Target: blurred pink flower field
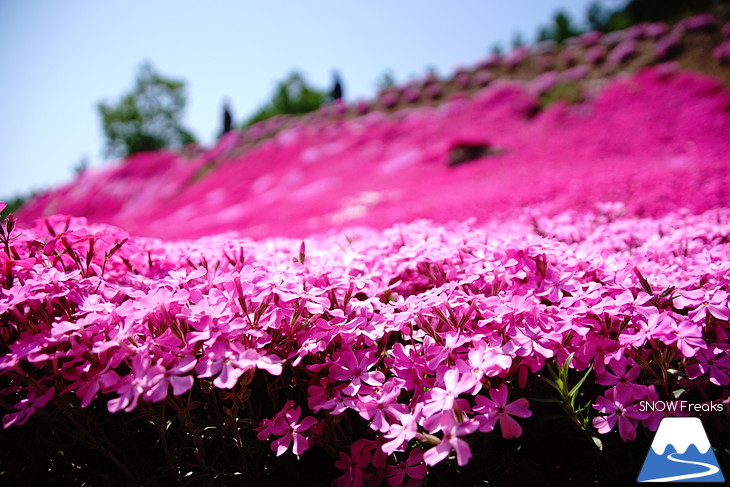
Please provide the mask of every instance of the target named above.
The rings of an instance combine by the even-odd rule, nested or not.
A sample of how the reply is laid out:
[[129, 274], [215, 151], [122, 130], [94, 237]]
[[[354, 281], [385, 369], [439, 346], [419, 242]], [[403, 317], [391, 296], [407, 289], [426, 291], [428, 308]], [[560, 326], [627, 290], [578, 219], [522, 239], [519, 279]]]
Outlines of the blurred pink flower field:
[[[232, 133], [215, 148], [190, 161], [169, 152], [137, 155], [113, 167], [88, 172], [69, 185], [36, 198], [17, 216], [24, 222], [50, 213], [84, 216], [92, 222], [116, 225], [135, 235], [172, 239], [190, 238], [231, 231], [245, 237], [304, 236], [352, 226], [383, 228], [420, 218], [443, 222], [475, 217], [478, 221], [511, 218], [530, 208], [545, 216], [568, 210], [594, 209], [597, 202], [622, 202], [630, 215], [655, 216], [682, 208], [695, 212], [726, 205], [730, 197], [726, 155], [730, 152], [730, 95], [717, 80], [677, 71], [670, 65], [648, 69], [636, 76], [610, 81], [586, 103], [575, 105], [555, 104], [537, 113], [538, 100], [530, 83], [503, 82], [488, 86], [472, 98], [457, 99], [439, 106], [402, 110], [391, 116], [376, 112], [354, 119], [339, 119], [292, 127], [240, 155], [231, 154], [240, 134]], [[448, 164], [450, 149], [463, 143], [481, 143], [497, 149], [493, 154], [452, 168]], [[217, 163], [211, 172], [195, 177], [211, 160]]]

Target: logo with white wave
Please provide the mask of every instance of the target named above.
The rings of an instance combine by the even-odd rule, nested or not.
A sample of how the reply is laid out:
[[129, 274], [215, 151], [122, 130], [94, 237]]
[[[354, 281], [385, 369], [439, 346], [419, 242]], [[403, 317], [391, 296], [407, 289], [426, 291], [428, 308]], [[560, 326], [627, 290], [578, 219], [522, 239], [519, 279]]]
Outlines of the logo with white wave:
[[662, 419], [646, 458], [638, 478], [638, 482], [724, 482], [724, 478], [701, 421], [698, 417], [667, 417]]

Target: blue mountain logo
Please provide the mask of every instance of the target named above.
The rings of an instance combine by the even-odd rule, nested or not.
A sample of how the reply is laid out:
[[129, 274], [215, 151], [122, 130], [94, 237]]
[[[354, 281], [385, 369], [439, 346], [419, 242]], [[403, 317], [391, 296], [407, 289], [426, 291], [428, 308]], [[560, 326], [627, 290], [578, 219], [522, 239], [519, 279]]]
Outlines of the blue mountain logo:
[[637, 480], [641, 482], [724, 482], [724, 478], [705, 431], [700, 419], [696, 417], [665, 417], [661, 422], [643, 465], [642, 469]]

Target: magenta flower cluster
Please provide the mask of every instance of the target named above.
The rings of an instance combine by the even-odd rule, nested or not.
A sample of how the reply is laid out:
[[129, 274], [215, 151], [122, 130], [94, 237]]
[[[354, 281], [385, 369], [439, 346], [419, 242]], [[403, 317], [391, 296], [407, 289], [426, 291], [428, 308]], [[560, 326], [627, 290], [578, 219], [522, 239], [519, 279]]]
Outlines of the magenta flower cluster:
[[519, 437], [533, 412], [523, 389], [550, 370], [568, 364], [576, 371], [593, 373], [598, 390], [582, 420], [590, 434], [616, 432], [626, 441], [634, 439], [638, 428], [656, 429], [661, 415], [639, 410], [639, 401], [691, 397], [727, 402], [730, 362], [727, 358], [730, 311], [726, 289], [730, 283], [730, 211], [723, 209], [651, 219], [621, 216], [622, 205], [604, 204], [595, 212], [569, 212], [550, 218], [538, 215], [485, 227], [471, 223], [439, 225], [424, 220], [380, 231], [354, 229], [301, 242], [289, 239], [239, 240], [219, 236], [175, 243], [131, 237], [112, 227], [90, 226], [83, 220], [55, 216], [17, 232], [14, 220], [5, 221], [0, 239], [0, 315], [3, 428], [23, 424], [53, 402], [78, 401], [83, 408], [102, 400], [110, 413], [130, 412], [147, 403], [169, 400], [203, 385], [223, 390], [246, 388], [258, 376], [296, 376], [302, 395], [290, 398], [283, 408], [257, 425], [258, 437], [276, 453], [301, 455], [314, 444], [325, 444], [348, 410], [367, 427], [339, 456], [340, 485], [420, 483], [430, 467], [452, 456], [460, 466], [470, 462], [472, 437], [497, 434], [507, 439]]

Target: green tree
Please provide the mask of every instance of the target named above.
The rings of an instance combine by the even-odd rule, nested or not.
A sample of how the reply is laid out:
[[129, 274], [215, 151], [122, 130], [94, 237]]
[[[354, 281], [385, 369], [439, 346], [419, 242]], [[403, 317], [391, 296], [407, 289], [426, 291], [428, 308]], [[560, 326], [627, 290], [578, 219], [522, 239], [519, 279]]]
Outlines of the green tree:
[[525, 41], [521, 34], [518, 32], [513, 35], [511, 42], [511, 47], [516, 48], [521, 47], [525, 45]]
[[581, 31], [573, 26], [570, 16], [565, 11], [558, 11], [553, 18], [553, 25], [539, 29], [538, 41], [542, 41], [551, 39], [560, 43], [569, 38], [579, 34]]
[[102, 119], [102, 124], [106, 140], [105, 157], [125, 157], [135, 153], [166, 148], [180, 149], [184, 145], [195, 141], [193, 135], [182, 126], [182, 117], [186, 101], [184, 81], [166, 78], [156, 72], [150, 62], [145, 62], [139, 68], [135, 84], [132, 90], [115, 103], [100, 102], [97, 106]]
[[614, 10], [603, 6], [596, 1], [589, 6], [587, 13], [587, 22], [590, 30], [608, 32], [625, 29], [636, 23], [627, 12], [625, 7], [620, 9]]
[[278, 115], [289, 114], [297, 115], [307, 113], [318, 109], [325, 103], [326, 97], [326, 93], [313, 87], [309, 84], [301, 73], [295, 71], [288, 76], [284, 81], [279, 82], [270, 101], [262, 107], [244, 123], [244, 126], [249, 126], [253, 124], [273, 117]]
[[376, 82], [377, 88], [382, 91], [393, 87], [396, 83], [395, 77], [392, 70], [386, 70], [380, 77]]
[[603, 6], [597, 1], [591, 4], [588, 10], [588, 23], [591, 29], [606, 32], [620, 30], [642, 22], [651, 22], [662, 21], [671, 23], [690, 15], [709, 11], [722, 5], [730, 5], [730, 0], [629, 0], [621, 8], [615, 9]]

